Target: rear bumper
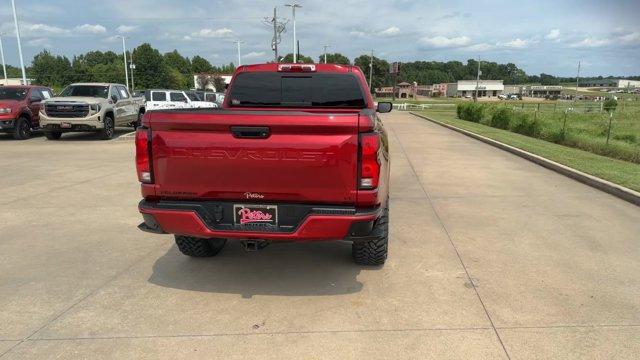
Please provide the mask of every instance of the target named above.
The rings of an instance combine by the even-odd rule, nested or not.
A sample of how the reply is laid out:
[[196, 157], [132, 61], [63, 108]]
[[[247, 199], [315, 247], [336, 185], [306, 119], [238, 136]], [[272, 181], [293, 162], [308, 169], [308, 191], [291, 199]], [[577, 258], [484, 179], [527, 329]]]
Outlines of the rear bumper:
[[[139, 210], [143, 216], [144, 222], [138, 226], [143, 231], [160, 234], [166, 233], [206, 238], [255, 239], [278, 241], [352, 240], [365, 239], [370, 234], [374, 224], [381, 213], [380, 209], [358, 211], [354, 208], [321, 206], [311, 206], [299, 205], [307, 213], [293, 226], [268, 231], [254, 230], [249, 231], [235, 228], [229, 224], [223, 224], [224, 219], [220, 220], [220, 225], [215, 225], [217, 215], [208, 210], [213, 209], [211, 202], [205, 206], [199, 202], [154, 202], [142, 201], [139, 205]], [[297, 205], [285, 205], [293, 209]]]

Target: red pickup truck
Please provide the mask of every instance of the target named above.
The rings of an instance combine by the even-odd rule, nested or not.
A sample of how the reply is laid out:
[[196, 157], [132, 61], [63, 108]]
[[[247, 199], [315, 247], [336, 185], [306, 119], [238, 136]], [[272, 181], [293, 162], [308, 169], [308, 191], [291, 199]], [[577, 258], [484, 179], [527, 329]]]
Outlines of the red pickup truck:
[[147, 111], [136, 134], [136, 165], [144, 199], [138, 204], [144, 220], [138, 227], [147, 232], [174, 234], [178, 249], [185, 255], [199, 257], [216, 255], [229, 239], [240, 240], [246, 251], [261, 249], [270, 242], [293, 241], [352, 240], [352, 255], [357, 264], [382, 265], [387, 257], [388, 231], [389, 153], [387, 135], [376, 112], [390, 112], [392, 103], [374, 103], [364, 76], [358, 67], [332, 64], [273, 64], [240, 66], [234, 74], [221, 109], [184, 109]]
[[15, 139], [22, 140], [30, 138], [33, 130], [39, 129], [39, 114], [42, 101], [53, 96], [51, 89], [43, 86], [24, 86], [21, 85], [17, 86], [0, 86], [0, 132], [5, 133], [12, 133]]

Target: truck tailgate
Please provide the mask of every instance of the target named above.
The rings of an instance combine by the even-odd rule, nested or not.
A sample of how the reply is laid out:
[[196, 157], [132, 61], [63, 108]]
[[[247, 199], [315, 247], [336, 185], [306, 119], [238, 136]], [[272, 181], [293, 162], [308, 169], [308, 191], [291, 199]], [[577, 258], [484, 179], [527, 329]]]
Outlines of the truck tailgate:
[[209, 111], [157, 112], [148, 115], [147, 124], [151, 129], [152, 143], [153, 173], [157, 195], [163, 198], [186, 199], [206, 199], [260, 202], [264, 203], [285, 202], [340, 204], [352, 204], [356, 203], [358, 136], [359, 111], [334, 113], [316, 112], [207, 110]]

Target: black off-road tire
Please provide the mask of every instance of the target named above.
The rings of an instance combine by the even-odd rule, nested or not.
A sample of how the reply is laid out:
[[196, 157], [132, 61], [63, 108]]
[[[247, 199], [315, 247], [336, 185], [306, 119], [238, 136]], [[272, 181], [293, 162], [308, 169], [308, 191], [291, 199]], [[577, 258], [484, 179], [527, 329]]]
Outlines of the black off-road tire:
[[226, 239], [216, 238], [211, 239], [203, 238], [199, 238], [188, 236], [175, 235], [175, 241], [178, 248], [182, 254], [192, 257], [211, 257], [217, 255], [222, 250], [226, 243]]
[[58, 140], [61, 138], [62, 134], [61, 132], [45, 132], [45, 137], [49, 140]]
[[16, 120], [14, 127], [14, 131], [13, 135], [14, 139], [19, 140], [25, 140], [31, 138], [31, 126], [28, 119], [23, 116]]
[[132, 124], [134, 130], [135, 130], [139, 127], [140, 127], [142, 123], [142, 119], [144, 115], [144, 112], [140, 111], [138, 114], [136, 121]]
[[115, 131], [115, 126], [114, 119], [110, 116], [105, 116], [103, 122], [104, 127], [100, 130], [99, 135], [100, 139], [105, 140], [109, 140], [113, 138]]
[[352, 255], [355, 262], [360, 265], [383, 265], [387, 259], [388, 251], [388, 235], [389, 209], [387, 204], [387, 206], [380, 217], [379, 217], [374, 226], [370, 235], [370, 239], [363, 241], [354, 241], [352, 245]]

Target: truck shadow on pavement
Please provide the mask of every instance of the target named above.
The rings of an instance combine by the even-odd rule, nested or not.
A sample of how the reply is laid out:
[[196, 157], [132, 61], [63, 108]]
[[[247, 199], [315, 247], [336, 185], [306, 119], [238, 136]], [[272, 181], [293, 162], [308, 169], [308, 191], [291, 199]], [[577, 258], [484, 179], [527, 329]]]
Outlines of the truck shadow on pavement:
[[134, 131], [132, 128], [115, 128], [114, 131], [113, 138], [109, 140], [102, 140], [99, 138], [99, 134], [91, 132], [75, 132], [67, 133], [63, 134], [59, 141], [112, 141], [117, 139], [124, 135], [125, 135]]
[[[95, 133], [89, 132], [79, 132], [75, 133], [66, 133], [62, 135], [61, 139], [56, 141], [104, 141], [99, 139], [99, 135]], [[14, 141], [18, 142], [41, 141], [51, 141], [45, 139], [43, 132], [39, 131], [34, 131], [31, 138], [26, 140], [14, 140], [12, 133], [0, 133], [0, 141]], [[128, 134], [135, 130], [131, 128], [124, 128], [116, 128], [114, 131], [114, 136], [110, 141], [116, 140], [124, 135]]]
[[[245, 298], [250, 298], [254, 295], [306, 296], [321, 296], [347, 294], [359, 292], [363, 286], [356, 278], [362, 268], [353, 263], [350, 256], [352, 244], [344, 242], [299, 243], [273, 244], [260, 251], [247, 253], [242, 250], [238, 242], [230, 241], [220, 254], [211, 258], [190, 258], [181, 254], [174, 245], [153, 264], [153, 273], [148, 280], [152, 284], [170, 288], [215, 293], [238, 294]], [[372, 270], [379, 269], [373, 266]]]

